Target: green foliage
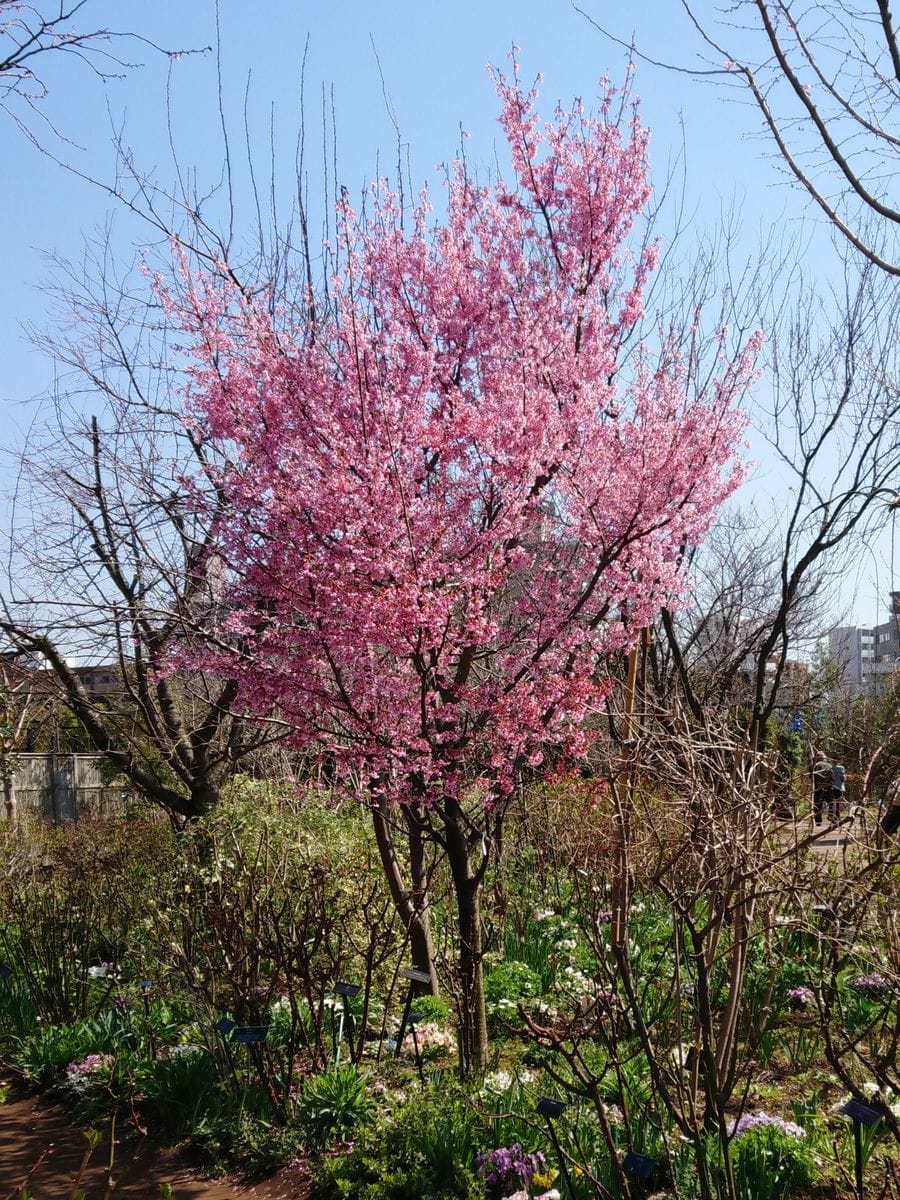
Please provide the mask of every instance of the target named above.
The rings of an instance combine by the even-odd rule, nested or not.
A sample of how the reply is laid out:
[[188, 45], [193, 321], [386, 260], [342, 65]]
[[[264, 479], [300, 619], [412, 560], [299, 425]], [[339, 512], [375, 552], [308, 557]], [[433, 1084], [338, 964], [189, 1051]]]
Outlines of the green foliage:
[[422, 1014], [423, 1020], [441, 1025], [447, 1025], [451, 1020], [452, 1015], [449, 1003], [442, 996], [424, 995], [415, 998], [415, 1012]]
[[253, 1112], [228, 1109], [217, 1115], [205, 1118], [195, 1132], [191, 1142], [202, 1154], [211, 1173], [220, 1173], [236, 1167], [252, 1175], [266, 1175], [296, 1156], [302, 1143], [299, 1129], [276, 1123]]
[[22, 979], [15, 975], [7, 979], [0, 980], [0, 1055], [9, 1054], [15, 1045], [28, 1036], [37, 1024], [38, 1011], [29, 989]]
[[527, 965], [539, 980], [539, 994], [549, 993], [554, 988], [556, 973], [555, 963], [558, 955], [559, 925], [561, 918], [553, 920], [526, 920], [520, 934], [511, 929], [507, 931], [504, 948], [506, 962], [517, 962]]
[[514, 1002], [533, 998], [540, 995], [542, 985], [540, 976], [533, 968], [523, 962], [513, 960], [500, 963], [490, 972], [485, 981], [485, 995], [488, 1003], [496, 1003], [502, 1000]]
[[306, 1085], [297, 1106], [297, 1117], [306, 1144], [313, 1148], [321, 1149], [337, 1141], [348, 1141], [361, 1128], [371, 1121], [376, 1106], [368, 1088], [368, 1076], [351, 1064], [340, 1064], [313, 1077]]
[[427, 1096], [407, 1104], [362, 1135], [350, 1152], [321, 1162], [316, 1175], [314, 1197], [318, 1200], [444, 1200], [483, 1200], [484, 1189], [474, 1170], [479, 1131], [477, 1119], [471, 1108], [461, 1099]]
[[730, 1146], [737, 1194], [740, 1200], [786, 1200], [811, 1184], [815, 1177], [815, 1166], [806, 1138], [799, 1138], [783, 1132], [774, 1126], [759, 1126], [739, 1135]]
[[[698, 1128], [682, 1140], [661, 1088], [654, 1087], [638, 1019], [650, 1030], [656, 1068], [671, 1097], [685, 1082], [679, 1048], [700, 1044], [700, 982], [709, 985], [711, 1029], [718, 1037], [733, 984], [728, 969], [739, 926], [723, 919], [707, 961], [690, 940], [725, 912], [720, 871], [715, 889], [695, 887], [705, 862], [684, 851], [678, 861], [675, 904], [636, 858], [626, 938], [628, 976], [611, 950], [609, 881], [603, 867], [603, 816], [557, 807], [559, 841], [586, 857], [566, 863], [553, 844], [515, 849], [514, 867], [498, 864], [496, 893], [484, 896], [495, 1070], [458, 1091], [448, 1074], [420, 1092], [410, 1057], [374, 1059], [375, 1040], [362, 1042], [363, 1066], [332, 1067], [335, 980], [373, 980], [351, 1004], [358, 1034], [367, 998], [370, 1033], [384, 1004], [395, 1012], [399, 993], [388, 990], [408, 952], [385, 892], [367, 818], [357, 807], [299, 800], [243, 780], [215, 813], [179, 835], [151, 822], [92, 823], [5, 842], [10, 863], [0, 871], [0, 960], [12, 962], [13, 975], [0, 981], [0, 1055], [41, 1087], [52, 1087], [80, 1119], [134, 1107], [153, 1135], [192, 1141], [213, 1167], [265, 1170], [305, 1148], [321, 1155], [316, 1194], [324, 1199], [410, 1200], [414, 1197], [484, 1198], [474, 1167], [476, 1152], [515, 1144], [546, 1154], [549, 1173], [557, 1166], [534, 1108], [538, 1095], [555, 1095], [568, 1103], [556, 1129], [575, 1166], [573, 1197], [604, 1195], [619, 1196], [612, 1160], [629, 1146], [660, 1161], [658, 1187], [674, 1180], [685, 1200], [698, 1197], [698, 1169], [709, 1167], [711, 1196], [724, 1195], [719, 1144], [702, 1127], [712, 1088], [702, 1070], [696, 1077]], [[821, 1024], [827, 1020], [843, 1067], [860, 1085], [885, 1073], [858, 1063], [852, 1038], [872, 1063], [894, 1053], [900, 995], [892, 986], [895, 889], [885, 871], [877, 895], [868, 872], [865, 904], [840, 903], [841, 924], [809, 917], [809, 899], [831, 898], [841, 876], [814, 877], [795, 892], [776, 890], [793, 879], [770, 872], [743, 941], [733, 1083], [722, 1103], [731, 1114], [766, 1060], [772, 1065], [753, 1095], [782, 1112], [808, 1082], [785, 1083], [784, 1066], [809, 1071], [824, 1089], [812, 1110], [825, 1114], [839, 1097], [838, 1067], [827, 1059]], [[775, 1146], [776, 1132], [761, 1131], [732, 1143], [740, 1200], [788, 1197], [811, 1171], [813, 1138]], [[270, 1024], [265, 1046], [233, 1046], [212, 1029], [223, 1014], [242, 1024]], [[439, 952], [451, 952], [440, 862], [432, 909]], [[446, 999], [421, 996], [414, 1007], [441, 1027], [451, 1018]], [[811, 986], [819, 999], [815, 1011], [788, 1011], [787, 991]], [[502, 1019], [523, 1001], [552, 1038]], [[110, 1056], [85, 1078], [67, 1069], [93, 1055]], [[520, 865], [533, 860], [557, 872], [540, 885]], [[890, 975], [885, 987], [860, 987], [860, 975]], [[119, 968], [100, 979], [89, 969], [104, 960]], [[329, 1149], [343, 1140], [354, 1142], [332, 1159]], [[664, 841], [670, 832], [663, 822], [651, 832]]]
[[232, 1113], [233, 1103], [223, 1086], [215, 1061], [204, 1047], [172, 1047], [165, 1056], [154, 1062], [143, 1088], [148, 1120], [153, 1131], [175, 1140], [180, 1140], [219, 1117], [226, 1119]]
[[173, 846], [171, 831], [163, 823], [147, 821], [122, 822], [82, 820], [73, 826], [54, 828], [33, 821], [19, 832], [7, 830], [0, 834], [0, 856], [5, 865], [0, 880], [0, 957], [13, 968], [15, 983], [26, 989], [38, 1017], [49, 1025], [86, 1018], [109, 998], [110, 983], [92, 984], [87, 970], [101, 962], [134, 963], [133, 975], [143, 974], [141, 959], [144, 948], [141, 931], [149, 897], [167, 893]]
[[101, 1018], [42, 1028], [24, 1040], [14, 1057], [15, 1064], [32, 1080], [42, 1087], [48, 1087], [58, 1082], [70, 1063], [82, 1060], [93, 1054], [115, 1054], [119, 1049], [119, 1030], [108, 1014]]

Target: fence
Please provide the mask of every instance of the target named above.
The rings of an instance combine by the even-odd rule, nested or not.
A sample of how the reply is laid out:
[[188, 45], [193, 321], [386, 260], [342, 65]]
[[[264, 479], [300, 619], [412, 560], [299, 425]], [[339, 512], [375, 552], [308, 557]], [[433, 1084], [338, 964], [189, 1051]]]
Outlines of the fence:
[[[108, 763], [100, 755], [47, 753], [17, 755], [13, 781], [15, 800], [19, 812], [43, 816], [56, 822], [74, 820], [80, 815], [107, 815], [122, 812], [132, 798], [127, 787], [110, 779]], [[6, 815], [0, 804], [0, 821]]]

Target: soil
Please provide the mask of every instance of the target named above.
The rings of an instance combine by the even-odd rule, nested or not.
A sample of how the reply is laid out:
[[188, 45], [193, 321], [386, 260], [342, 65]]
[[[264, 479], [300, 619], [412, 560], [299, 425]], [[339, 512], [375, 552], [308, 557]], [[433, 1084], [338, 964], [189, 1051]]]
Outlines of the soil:
[[[0, 1200], [17, 1200], [26, 1183], [35, 1200], [69, 1200], [87, 1146], [81, 1127], [72, 1125], [63, 1110], [31, 1097], [18, 1096], [0, 1107]], [[308, 1200], [310, 1193], [308, 1176], [302, 1164], [286, 1168], [265, 1181], [249, 1182], [229, 1177], [205, 1181], [197, 1171], [181, 1164], [171, 1150], [157, 1145], [142, 1137], [117, 1137], [113, 1172], [115, 1200], [159, 1200], [161, 1184], [171, 1185], [173, 1200]], [[109, 1129], [91, 1156], [88, 1167], [79, 1182], [89, 1200], [101, 1200], [107, 1193], [106, 1165], [109, 1158]]]

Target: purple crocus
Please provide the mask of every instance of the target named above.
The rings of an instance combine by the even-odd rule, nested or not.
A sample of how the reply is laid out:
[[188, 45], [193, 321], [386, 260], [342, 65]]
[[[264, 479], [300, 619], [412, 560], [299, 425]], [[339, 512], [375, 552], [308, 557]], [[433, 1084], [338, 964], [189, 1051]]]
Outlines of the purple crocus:
[[887, 992], [893, 990], [892, 982], [884, 975], [879, 973], [872, 973], [857, 977], [854, 981], [852, 985], [856, 991], [876, 993], [881, 992]]
[[796, 1138], [806, 1138], [806, 1132], [800, 1125], [760, 1111], [755, 1113], [747, 1113], [731, 1123], [728, 1132], [731, 1137], [737, 1138], [758, 1127], [772, 1127], [789, 1136]]
[[490, 1192], [499, 1196], [506, 1196], [511, 1189], [530, 1186], [534, 1173], [544, 1166], [544, 1156], [540, 1152], [526, 1153], [518, 1142], [510, 1146], [480, 1153], [476, 1157], [476, 1169], [484, 1180]]

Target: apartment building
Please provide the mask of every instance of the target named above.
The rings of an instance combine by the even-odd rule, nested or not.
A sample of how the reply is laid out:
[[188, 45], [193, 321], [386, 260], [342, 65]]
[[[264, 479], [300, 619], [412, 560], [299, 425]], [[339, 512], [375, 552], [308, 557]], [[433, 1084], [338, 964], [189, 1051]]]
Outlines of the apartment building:
[[875, 692], [891, 686], [900, 679], [900, 591], [890, 592], [889, 617], [886, 622], [870, 627], [845, 626], [833, 628], [828, 635], [829, 653], [840, 669], [842, 686], [850, 691]]

